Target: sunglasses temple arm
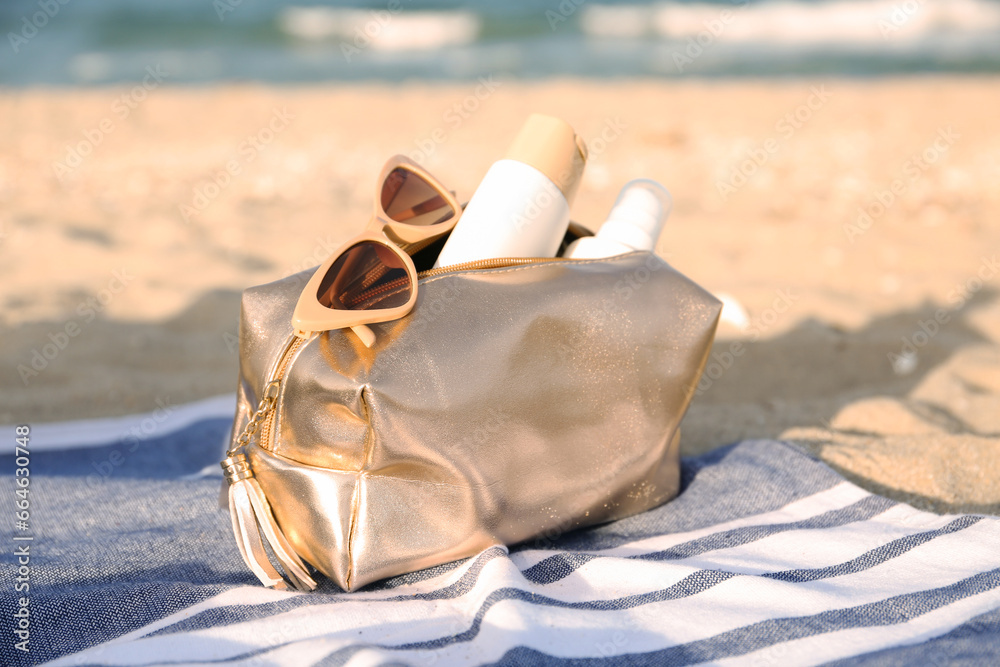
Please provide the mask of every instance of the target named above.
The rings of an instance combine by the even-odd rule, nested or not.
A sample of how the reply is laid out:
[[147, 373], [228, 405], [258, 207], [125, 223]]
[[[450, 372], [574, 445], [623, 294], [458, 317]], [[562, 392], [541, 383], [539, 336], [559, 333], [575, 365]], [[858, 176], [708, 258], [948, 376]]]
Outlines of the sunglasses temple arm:
[[373, 331], [365, 325], [361, 324], [351, 327], [351, 329], [359, 338], [364, 345], [369, 348], [374, 344], [376, 337]]

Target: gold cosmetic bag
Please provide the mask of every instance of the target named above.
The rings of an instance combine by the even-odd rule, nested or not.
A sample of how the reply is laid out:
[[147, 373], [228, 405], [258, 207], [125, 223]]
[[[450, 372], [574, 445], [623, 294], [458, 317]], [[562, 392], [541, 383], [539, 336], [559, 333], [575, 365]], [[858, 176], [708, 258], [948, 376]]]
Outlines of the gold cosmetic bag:
[[294, 337], [289, 318], [310, 271], [244, 291], [242, 303], [238, 403], [231, 447], [239, 452], [225, 460], [234, 530], [244, 559], [266, 586], [315, 588], [306, 562], [348, 592], [379, 579], [474, 555], [490, 545], [509, 545], [635, 514], [672, 499], [679, 491], [679, 426], [708, 357], [721, 308], [719, 301], [650, 252], [637, 252], [605, 259], [491, 260], [470, 268], [434, 270], [420, 274], [417, 305], [406, 318], [372, 326], [378, 338], [369, 350], [348, 330], [334, 330], [303, 339]]

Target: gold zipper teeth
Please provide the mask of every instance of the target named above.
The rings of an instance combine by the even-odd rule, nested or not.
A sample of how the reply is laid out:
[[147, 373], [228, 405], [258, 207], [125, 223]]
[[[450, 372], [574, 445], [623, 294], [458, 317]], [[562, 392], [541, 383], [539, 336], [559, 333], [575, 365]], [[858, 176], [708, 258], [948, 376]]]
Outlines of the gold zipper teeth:
[[[274, 375], [268, 382], [272, 382], [282, 380], [292, 357], [297, 349], [301, 346], [305, 339], [295, 336], [284, 352], [278, 368]], [[271, 451], [271, 431], [274, 419], [277, 412], [277, 398], [276, 396], [275, 403], [267, 417], [262, 425], [258, 441], [259, 446], [266, 451]]]
[[559, 257], [542, 257], [538, 258], [494, 258], [478, 260], [426, 270], [417, 274], [418, 280], [450, 273], [470, 270], [500, 268], [511, 266], [557, 261], [567, 261], [567, 258]]

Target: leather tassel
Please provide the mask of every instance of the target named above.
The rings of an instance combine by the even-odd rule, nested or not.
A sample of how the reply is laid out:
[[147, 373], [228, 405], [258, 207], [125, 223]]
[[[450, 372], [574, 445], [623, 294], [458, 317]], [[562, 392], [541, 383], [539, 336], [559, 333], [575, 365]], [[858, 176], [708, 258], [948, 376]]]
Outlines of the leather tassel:
[[[237, 453], [221, 462], [229, 487], [228, 501], [235, 538], [244, 561], [264, 585], [279, 590], [287, 590], [292, 586], [299, 591], [311, 591], [318, 585], [309, 575], [305, 565], [292, 548], [275, 520], [267, 500], [244, 453]], [[265, 550], [264, 538], [283, 568], [288, 581], [275, 567]]]

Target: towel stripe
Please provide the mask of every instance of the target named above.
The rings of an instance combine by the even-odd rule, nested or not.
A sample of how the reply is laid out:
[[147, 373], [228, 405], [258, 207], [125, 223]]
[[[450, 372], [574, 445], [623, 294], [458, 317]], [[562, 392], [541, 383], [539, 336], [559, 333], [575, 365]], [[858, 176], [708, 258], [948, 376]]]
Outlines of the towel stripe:
[[[95, 447], [117, 443], [134, 432], [148, 433], [146, 423], [155, 424], [156, 437], [161, 437], [181, 431], [199, 422], [215, 419], [232, 419], [236, 408], [236, 394], [230, 393], [180, 405], [172, 405], [166, 401], [161, 408], [148, 413], [117, 417], [35, 424], [31, 428], [31, 445], [34, 453]], [[13, 432], [14, 424], [0, 427], [3, 432]]]
[[[659, 554], [674, 553], [680, 558], [706, 554], [712, 549], [730, 548], [789, 530], [819, 529], [839, 526], [869, 518], [892, 507], [895, 503], [881, 497], [869, 495], [844, 509], [826, 512], [810, 519], [790, 523], [748, 526], [723, 533], [734, 537], [717, 539], [713, 534], [680, 545], [671, 550], [644, 554], [635, 554], [630, 557], [654, 560], [669, 560]], [[233, 624], [259, 618], [265, 618], [302, 606], [337, 604], [351, 600], [350, 596], [338, 596], [333, 599], [316, 596], [298, 596], [258, 606], [253, 609], [217, 609], [207, 610], [173, 627], [159, 630], [156, 634], [185, 631], [192, 628]], [[464, 595], [474, 587], [485, 563], [496, 557], [506, 555], [503, 549], [491, 549], [480, 554], [470, 569], [457, 581], [444, 588], [423, 593], [383, 598], [387, 601], [400, 601], [448, 599]], [[588, 554], [559, 554], [543, 561], [521, 573], [528, 581], [542, 585], [560, 580], [598, 555]], [[545, 576], [546, 568], [556, 568], [552, 576]], [[566, 569], [564, 564], [574, 562], [572, 569]]]
[[926, 642], [880, 649], [825, 663], [823, 667], [909, 667], [913, 665], [944, 665], [961, 661], [975, 665], [988, 665], [996, 663], [1000, 652], [1000, 607], [979, 615]]
[[[569, 602], [538, 595], [532, 592], [514, 588], [504, 588], [491, 592], [477, 611], [472, 626], [462, 632], [428, 641], [410, 643], [401, 646], [373, 645], [369, 646], [395, 651], [433, 650], [453, 644], [471, 641], [478, 635], [485, 615], [497, 603], [509, 600], [519, 601], [533, 605], [607, 612], [618, 612], [647, 604], [693, 596], [740, 575], [732, 572], [702, 570], [692, 574], [673, 586], [641, 595], [617, 599], [576, 602]], [[814, 581], [823, 577], [839, 577], [887, 562], [940, 536], [953, 534], [978, 523], [980, 517], [960, 517], [940, 529], [902, 538], [875, 550], [879, 557], [860, 557], [841, 567], [823, 569], [824, 575], [803, 575], [801, 570], [772, 573], [771, 577], [780, 581]], [[224, 661], [260, 656], [281, 646], [272, 646], [228, 657]], [[446, 596], [431, 593], [434, 598], [440, 599]], [[758, 650], [747, 643], [747, 651]]]
[[951, 522], [942, 528], [894, 540], [876, 549], [869, 551], [855, 559], [837, 565], [824, 568], [790, 570], [761, 575], [768, 578], [789, 582], [799, 583], [856, 573], [884, 563], [897, 557], [940, 536], [955, 533], [978, 523], [983, 517], [979, 516], [965, 515]]
[[[748, 526], [706, 536], [665, 550], [632, 556], [637, 559], [662, 561], [683, 559], [720, 549], [726, 549], [756, 541], [785, 531], [834, 527], [869, 519], [893, 507], [896, 503], [880, 496], [869, 496], [845, 508], [831, 511], [815, 517], [791, 523]], [[551, 583], [567, 576], [584, 564], [599, 556], [593, 553], [557, 554], [542, 561], [525, 572], [524, 577], [533, 583], [542, 584]]]

